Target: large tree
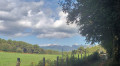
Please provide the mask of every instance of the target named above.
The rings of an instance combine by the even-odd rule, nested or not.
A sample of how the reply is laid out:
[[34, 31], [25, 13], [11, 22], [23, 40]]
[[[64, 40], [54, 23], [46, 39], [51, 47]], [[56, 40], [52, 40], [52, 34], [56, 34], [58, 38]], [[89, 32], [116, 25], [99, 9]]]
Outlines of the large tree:
[[[113, 52], [114, 56], [114, 61], [120, 62], [120, 32], [119, 34], [120, 30], [120, 4], [120, 0], [62, 0], [64, 1], [60, 1], [60, 5], [64, 6], [63, 7], [63, 11], [66, 13], [68, 13], [67, 19], [67, 23], [69, 24], [74, 23], [76, 23], [79, 27], [80, 34], [86, 37], [86, 41], [91, 43], [92, 44], [97, 43], [95, 42], [99, 42], [103, 44], [101, 45], [106, 48], [109, 53]], [[112, 51], [111, 50], [112, 48]]]

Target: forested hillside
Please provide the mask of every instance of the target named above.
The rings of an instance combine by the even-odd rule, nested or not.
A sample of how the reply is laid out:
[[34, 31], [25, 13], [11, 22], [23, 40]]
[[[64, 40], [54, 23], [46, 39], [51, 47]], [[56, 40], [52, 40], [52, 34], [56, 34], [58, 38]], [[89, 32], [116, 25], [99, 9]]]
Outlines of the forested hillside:
[[1, 51], [14, 52], [27, 53], [31, 53], [44, 54], [58, 54], [61, 52], [49, 50], [45, 50], [41, 48], [37, 45], [33, 45], [22, 41], [18, 41], [10, 40], [11, 39], [7, 40], [3, 39], [0, 38], [0, 49]]

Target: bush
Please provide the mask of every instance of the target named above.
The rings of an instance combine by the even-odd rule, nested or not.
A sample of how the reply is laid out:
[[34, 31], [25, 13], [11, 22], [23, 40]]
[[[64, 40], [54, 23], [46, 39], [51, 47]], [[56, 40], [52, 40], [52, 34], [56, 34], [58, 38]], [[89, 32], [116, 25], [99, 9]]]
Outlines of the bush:
[[115, 61], [113, 61], [113, 58], [109, 58], [111, 59], [106, 60], [104, 66], [120, 66], [120, 63], [118, 63]]
[[93, 55], [93, 60], [99, 60], [100, 58], [98, 51], [97, 53], [96, 51]]
[[104, 54], [103, 50], [102, 52], [101, 50], [100, 54]]
[[17, 47], [16, 52], [21, 53], [23, 52], [23, 49], [19, 48], [18, 49]]
[[98, 52], [94, 52], [92, 55], [88, 56], [88, 60], [95, 61], [100, 59], [99, 53]]

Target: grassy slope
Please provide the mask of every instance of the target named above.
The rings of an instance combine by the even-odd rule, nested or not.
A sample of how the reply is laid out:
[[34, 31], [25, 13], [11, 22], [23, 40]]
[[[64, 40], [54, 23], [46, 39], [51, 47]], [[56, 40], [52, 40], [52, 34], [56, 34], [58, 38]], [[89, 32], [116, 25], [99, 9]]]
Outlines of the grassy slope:
[[55, 60], [57, 56], [61, 56], [59, 55], [55, 55], [41, 54], [29, 54], [15, 53], [1, 52], [0, 53], [0, 66], [16, 66], [17, 58], [20, 58], [21, 60], [21, 66], [31, 66], [29, 65], [33, 62], [35, 64], [39, 63], [37, 62], [41, 60], [42, 60], [43, 56], [44, 57], [47, 59]]

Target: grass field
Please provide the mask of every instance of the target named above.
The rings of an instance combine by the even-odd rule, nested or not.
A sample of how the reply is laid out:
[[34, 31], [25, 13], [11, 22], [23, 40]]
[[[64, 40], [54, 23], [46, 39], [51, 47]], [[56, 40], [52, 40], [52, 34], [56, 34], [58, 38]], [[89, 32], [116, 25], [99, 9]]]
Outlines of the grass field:
[[43, 57], [47, 58], [45, 59], [56, 60], [56, 57], [58, 56], [62, 56], [60, 55], [56, 55], [44, 54], [30, 54], [16, 53], [2, 52], [0, 52], [0, 66], [16, 66], [17, 58], [20, 58], [21, 60], [21, 66], [30, 66], [30, 65], [33, 61], [34, 65], [38, 63], [39, 61], [43, 59]]
[[[5, 52], [0, 52], [0, 66], [16, 66], [17, 58], [20, 58], [21, 62], [21, 66], [30, 66], [32, 62], [34, 65], [38, 64], [39, 61], [43, 59], [44, 56], [46, 60], [48, 59], [52, 60], [56, 60], [57, 56], [61, 57], [61, 55], [57, 55], [47, 54], [31, 54], [19, 53]], [[78, 56], [76, 53], [75, 57], [77, 58]], [[80, 58], [81, 58], [80, 54], [79, 57]], [[70, 54], [69, 57], [71, 56]], [[83, 56], [84, 58], [84, 55]]]

